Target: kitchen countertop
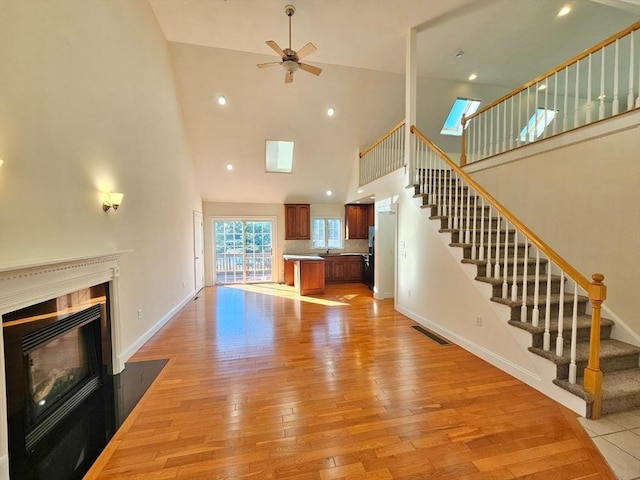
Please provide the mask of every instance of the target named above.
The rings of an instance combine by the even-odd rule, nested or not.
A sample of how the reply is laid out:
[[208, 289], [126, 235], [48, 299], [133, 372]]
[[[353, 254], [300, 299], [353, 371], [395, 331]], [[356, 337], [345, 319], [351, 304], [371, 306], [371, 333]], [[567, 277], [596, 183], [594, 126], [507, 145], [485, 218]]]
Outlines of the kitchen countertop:
[[292, 255], [284, 254], [283, 256], [284, 260], [289, 261], [325, 261], [323, 260], [325, 259], [320, 256], [316, 255]]

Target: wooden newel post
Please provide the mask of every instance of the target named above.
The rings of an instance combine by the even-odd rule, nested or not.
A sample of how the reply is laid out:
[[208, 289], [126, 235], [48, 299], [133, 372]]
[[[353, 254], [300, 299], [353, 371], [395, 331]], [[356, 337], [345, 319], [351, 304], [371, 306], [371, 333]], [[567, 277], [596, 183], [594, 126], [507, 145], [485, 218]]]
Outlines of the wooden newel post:
[[601, 306], [606, 297], [607, 287], [603, 284], [604, 276], [598, 273], [592, 275], [592, 282], [589, 286], [588, 293], [592, 308], [589, 355], [588, 364], [584, 371], [584, 388], [586, 392], [592, 395], [594, 399], [589, 418], [594, 419], [600, 418], [602, 409], [602, 380], [603, 374], [599, 367]]
[[466, 128], [465, 130], [466, 122], [467, 121], [465, 115], [463, 114], [461, 118], [462, 131], [461, 140], [461, 147], [460, 166], [464, 166], [467, 164], [466, 147]]

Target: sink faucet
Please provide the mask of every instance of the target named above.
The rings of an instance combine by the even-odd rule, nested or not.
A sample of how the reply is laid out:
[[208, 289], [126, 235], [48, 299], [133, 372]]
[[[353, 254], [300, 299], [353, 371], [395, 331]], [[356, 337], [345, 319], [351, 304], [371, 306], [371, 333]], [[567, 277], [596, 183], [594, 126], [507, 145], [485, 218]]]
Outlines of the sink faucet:
[[327, 249], [326, 252], [326, 254], [329, 254], [329, 249]]

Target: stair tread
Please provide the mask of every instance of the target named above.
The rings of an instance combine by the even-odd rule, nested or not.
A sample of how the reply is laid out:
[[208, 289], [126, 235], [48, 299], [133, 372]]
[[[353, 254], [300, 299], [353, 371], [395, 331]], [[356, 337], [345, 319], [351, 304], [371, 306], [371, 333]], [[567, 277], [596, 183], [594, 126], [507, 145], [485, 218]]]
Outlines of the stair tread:
[[[522, 298], [520, 295], [514, 302], [511, 298], [491, 297], [491, 301], [512, 307], [518, 307], [522, 305]], [[550, 304], [553, 305], [560, 303], [560, 294], [552, 294], [550, 297]], [[573, 294], [571, 293], [565, 292], [565, 297], [564, 302], [565, 304], [573, 302]], [[530, 295], [527, 295], [526, 305], [529, 307], [534, 305], [534, 296]], [[583, 295], [578, 295], [578, 303], [588, 302], [589, 298]], [[541, 311], [543, 311], [546, 300], [541, 299], [540, 297], [538, 306]], [[511, 288], [511, 282], [509, 282], [509, 288]]]
[[[640, 368], [634, 368], [603, 373], [602, 392], [603, 401], [634, 395], [640, 395]], [[554, 380], [554, 382], [563, 388], [584, 398], [592, 401], [591, 396], [583, 389], [584, 381], [584, 377], [578, 377], [575, 384], [571, 384], [568, 380], [564, 379]]]
[[[475, 280], [480, 282], [487, 283], [494, 285], [500, 285], [504, 282], [504, 278], [484, 277], [476, 277]], [[552, 283], [560, 281], [562, 277], [559, 275], [551, 275], [551, 279]], [[542, 274], [539, 279], [540, 281], [540, 285], [546, 285], [547, 279], [546, 273], [543, 277]], [[531, 283], [535, 282], [535, 275], [527, 275], [527, 282]], [[518, 284], [522, 284], [523, 275], [517, 275], [516, 280]], [[509, 278], [509, 285], [511, 285], [512, 277], [511, 275]]]
[[[601, 341], [600, 346], [600, 358], [602, 359], [628, 355], [640, 354], [640, 347], [613, 339], [606, 339]], [[540, 348], [534, 347], [528, 347], [530, 351], [550, 360], [557, 365], [570, 363], [570, 345], [565, 345], [563, 356], [557, 356], [553, 347], [551, 351], [546, 351]], [[587, 361], [589, 354], [589, 342], [578, 342], [576, 345], [576, 361]], [[566, 341], [570, 341], [567, 337]]]
[[[538, 326], [534, 326], [530, 323], [516, 320], [509, 320], [509, 324], [513, 326], [529, 332], [533, 334], [540, 334], [545, 332], [544, 318], [541, 318]], [[591, 327], [591, 317], [587, 315], [577, 315], [577, 327], [578, 329]], [[557, 333], [559, 323], [557, 319], [551, 319], [549, 329], [550, 333]], [[602, 327], [614, 326], [615, 322], [607, 318], [601, 318], [600, 323]], [[570, 331], [572, 327], [571, 322], [563, 321], [563, 332]]]

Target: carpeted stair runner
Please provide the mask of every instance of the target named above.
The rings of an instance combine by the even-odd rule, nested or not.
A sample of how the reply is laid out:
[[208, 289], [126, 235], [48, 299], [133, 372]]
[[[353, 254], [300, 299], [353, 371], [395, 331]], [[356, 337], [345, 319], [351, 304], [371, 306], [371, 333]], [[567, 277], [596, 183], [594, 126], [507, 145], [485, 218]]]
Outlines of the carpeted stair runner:
[[[492, 227], [492, 237], [495, 243], [495, 230], [498, 220], [495, 216], [489, 219], [489, 208], [485, 206], [483, 210], [477, 197], [467, 198], [467, 187], [448, 188], [449, 181], [446, 175], [438, 175], [439, 183], [445, 186], [443, 194], [439, 197], [423, 192], [416, 185], [414, 197], [423, 199], [421, 207], [430, 211], [430, 219], [440, 223], [440, 232], [451, 236], [450, 247], [463, 249], [463, 263], [477, 265], [476, 280], [493, 286], [490, 300], [511, 309], [510, 325], [529, 332], [532, 337], [532, 344], [528, 351], [554, 362], [557, 372], [554, 384], [585, 400], [587, 404], [587, 418], [591, 416], [592, 397], [583, 388], [582, 374], [588, 359], [591, 322], [588, 297], [580, 296], [577, 305], [577, 326], [576, 363], [578, 375], [576, 385], [568, 382], [570, 357], [555, 355], [555, 348], [559, 324], [558, 311], [561, 276], [552, 274], [550, 287], [552, 294], [550, 331], [550, 351], [543, 350], [544, 322], [544, 305], [540, 305], [540, 320], [538, 326], [534, 326], [531, 321], [534, 302], [533, 295], [535, 258], [524, 258], [525, 244], [519, 235], [516, 260], [518, 267], [516, 279], [518, 286], [516, 302], [510, 299], [513, 267], [514, 230], [500, 232], [500, 273], [504, 275], [503, 267], [504, 257], [503, 241], [508, 234], [507, 279], [509, 287], [509, 299], [502, 298], [503, 278], [494, 278], [491, 274], [495, 260], [495, 244], [490, 251], [486, 248], [488, 229]], [[611, 333], [614, 321], [602, 317], [600, 332], [601, 339], [600, 356], [600, 368], [603, 372], [603, 398], [602, 415], [640, 408], [640, 348], [611, 338]], [[562, 333], [565, 355], [569, 355], [573, 306], [573, 295], [566, 295], [564, 302]], [[457, 212], [460, 228], [452, 228], [452, 219], [441, 213], [440, 202], [446, 202], [457, 197]], [[465, 219], [468, 210], [473, 217], [474, 209], [476, 213], [476, 233], [470, 244], [464, 242]], [[521, 319], [523, 268], [526, 259], [527, 265], [527, 318]], [[540, 266], [540, 298], [546, 294], [546, 260], [541, 259]], [[477, 258], [481, 235], [485, 246], [484, 259], [490, 254], [491, 264]], [[480, 233], [480, 224], [484, 216], [484, 233]]]

